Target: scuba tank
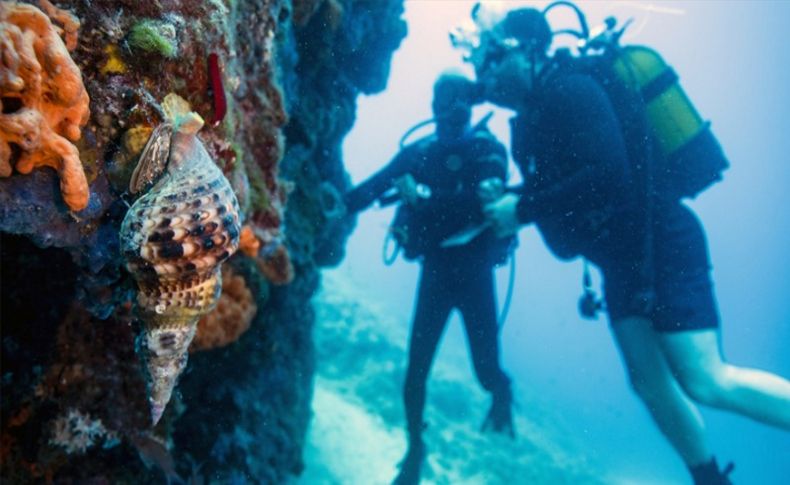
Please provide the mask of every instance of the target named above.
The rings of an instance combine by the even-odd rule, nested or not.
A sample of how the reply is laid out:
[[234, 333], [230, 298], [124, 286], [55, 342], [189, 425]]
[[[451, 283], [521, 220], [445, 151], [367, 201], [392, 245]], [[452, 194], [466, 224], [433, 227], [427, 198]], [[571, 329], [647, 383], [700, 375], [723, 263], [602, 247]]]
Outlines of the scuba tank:
[[[729, 167], [729, 163], [710, 128], [710, 122], [702, 118], [680, 84], [678, 75], [653, 48], [636, 45], [623, 46], [618, 42], [631, 20], [618, 29], [616, 18], [608, 17], [603, 25], [592, 32], [588, 29], [586, 19], [580, 9], [570, 2], [558, 0], [544, 9], [544, 15], [554, 7], [563, 6], [571, 7], [579, 18], [580, 31], [567, 29], [556, 32], [576, 36], [580, 58], [606, 64], [597, 68], [599, 80], [608, 93], [611, 82], [619, 82], [634, 94], [638, 95], [644, 104], [647, 122], [658, 150], [655, 171], [655, 186], [656, 192], [670, 198], [695, 197], [709, 186], [722, 178], [721, 173]], [[606, 79], [611, 75], [616, 79]], [[612, 99], [614, 105], [618, 99]]]
[[721, 180], [721, 173], [729, 164], [718, 142], [711, 132], [710, 123], [702, 118], [678, 82], [678, 76], [656, 51], [644, 46], [627, 46], [616, 48], [612, 66], [615, 73], [628, 87], [640, 93], [645, 104], [646, 116], [658, 148], [660, 165], [656, 183], [658, 192], [678, 198], [694, 197], [715, 182]]

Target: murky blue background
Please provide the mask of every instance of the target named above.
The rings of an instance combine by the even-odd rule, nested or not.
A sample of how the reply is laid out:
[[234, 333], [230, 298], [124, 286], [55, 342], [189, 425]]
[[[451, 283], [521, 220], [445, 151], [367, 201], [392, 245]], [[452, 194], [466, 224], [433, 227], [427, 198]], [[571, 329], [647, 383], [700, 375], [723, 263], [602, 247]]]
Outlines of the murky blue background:
[[[786, 32], [790, 26], [790, 2], [777, 1], [621, 2], [579, 2], [592, 26], [600, 23], [606, 15], [636, 19], [623, 41], [654, 46], [681, 76], [682, 85], [704, 118], [709, 119], [732, 164], [722, 181], [690, 203], [707, 230], [721, 317], [725, 357], [733, 363], [770, 370], [790, 377], [790, 197], [790, 63]], [[564, 428], [580, 437], [593, 461], [605, 468], [612, 483], [689, 483], [686, 469], [657, 431], [637, 398], [630, 392], [605, 320], [591, 323], [579, 318], [575, 304], [580, 292], [581, 262], [561, 263], [550, 256], [533, 227], [520, 231], [514, 301], [502, 334], [504, 366], [514, 377], [517, 396], [535, 394], [551, 400], [561, 413]], [[355, 184], [365, 179], [393, 158], [401, 135], [415, 122], [430, 117], [431, 86], [439, 73], [447, 67], [463, 66], [459, 53], [451, 48], [446, 33], [467, 18], [473, 2], [445, 0], [414, 0], [405, 2], [409, 34], [394, 57], [388, 89], [380, 95], [360, 99], [356, 125], [344, 144], [345, 161]], [[790, 484], [790, 434], [733, 415], [703, 408], [711, 444], [721, 462], [736, 461], [735, 482], [743, 484]], [[388, 306], [409, 325], [418, 269], [417, 264], [400, 261], [388, 268], [382, 263], [381, 248], [393, 210], [372, 209], [363, 214], [348, 245], [346, 261], [336, 270], [368, 288], [368, 298]], [[457, 317], [453, 317], [437, 359], [441, 360], [452, 348], [466, 346]], [[509, 146], [508, 113], [498, 109], [490, 127]], [[576, 26], [568, 13], [555, 11], [550, 18], [554, 28]], [[499, 295], [504, 295], [509, 270], [498, 269]], [[484, 106], [476, 109], [476, 120], [494, 107]], [[519, 179], [515, 166], [511, 165], [513, 184]]]

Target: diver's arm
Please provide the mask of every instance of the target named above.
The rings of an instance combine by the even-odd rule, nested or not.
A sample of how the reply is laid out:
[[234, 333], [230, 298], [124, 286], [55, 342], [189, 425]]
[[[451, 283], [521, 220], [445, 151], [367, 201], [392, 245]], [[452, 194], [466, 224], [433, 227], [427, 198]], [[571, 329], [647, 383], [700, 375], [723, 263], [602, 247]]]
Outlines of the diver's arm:
[[606, 185], [609, 181], [606, 171], [602, 166], [588, 165], [560, 182], [546, 189], [533, 193], [526, 191], [522, 194], [516, 207], [518, 219], [521, 224], [528, 224], [534, 221], [538, 215], [564, 214], [577, 209], [584, 203], [584, 194], [593, 193], [599, 193], [607, 189]]
[[409, 171], [411, 158], [405, 154], [408, 152], [402, 151], [384, 168], [359, 185], [348, 192], [344, 196], [344, 202], [348, 213], [355, 213], [363, 210], [367, 208], [379, 197], [392, 186], [395, 180]]

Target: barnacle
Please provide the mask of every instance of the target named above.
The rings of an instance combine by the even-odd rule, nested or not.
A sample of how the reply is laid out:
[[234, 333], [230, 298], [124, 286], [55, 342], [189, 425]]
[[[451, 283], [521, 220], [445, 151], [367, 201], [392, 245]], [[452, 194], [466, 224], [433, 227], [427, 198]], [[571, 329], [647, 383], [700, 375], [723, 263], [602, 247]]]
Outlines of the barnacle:
[[79, 69], [71, 58], [66, 45], [59, 35], [62, 30], [70, 47], [76, 46], [76, 31], [80, 23], [68, 13], [54, 8], [46, 2], [42, 3], [65, 25], [62, 29], [55, 26], [43, 12], [32, 5], [4, 3], [0, 4], [0, 118], [0, 177], [10, 177], [14, 168], [25, 175], [40, 166], [48, 166], [58, 171], [63, 199], [71, 210], [81, 210], [87, 206], [89, 195], [88, 184], [77, 148], [71, 143], [81, 138], [81, 128], [87, 123], [89, 116], [89, 100]]

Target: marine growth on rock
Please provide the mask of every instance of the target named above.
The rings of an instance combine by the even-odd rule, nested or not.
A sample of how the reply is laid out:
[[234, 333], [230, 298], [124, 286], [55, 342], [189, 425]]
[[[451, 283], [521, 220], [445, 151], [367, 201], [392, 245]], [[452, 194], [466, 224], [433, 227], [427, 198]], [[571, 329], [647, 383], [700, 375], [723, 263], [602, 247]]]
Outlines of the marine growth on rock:
[[215, 307], [222, 289], [220, 266], [238, 249], [240, 228], [238, 201], [228, 181], [210, 157], [196, 134], [204, 122], [196, 113], [188, 111], [183, 100], [169, 95], [164, 102], [168, 120], [155, 130], [144, 149], [130, 183], [130, 193], [145, 192], [129, 210], [122, 224], [120, 236], [122, 253], [138, 285], [138, 313], [144, 323], [143, 346], [149, 382], [149, 399], [153, 423], [158, 422], [169, 400], [177, 380], [186, 365], [189, 346], [194, 336], [198, 320]]
[[224, 347], [238, 340], [249, 328], [257, 312], [257, 306], [254, 295], [248, 287], [243, 276], [237, 274], [227, 265], [223, 265], [222, 272], [222, 294], [215, 309], [200, 319], [195, 337], [190, 348], [192, 352]]
[[86, 208], [89, 198], [89, 189], [78, 150], [73, 143], [81, 138], [81, 130], [89, 120], [89, 100], [79, 69], [68, 52], [76, 46], [79, 21], [67, 12], [57, 9], [44, 0], [41, 5], [64, 27], [57, 27], [45, 13], [31, 5], [0, 1], [0, 177], [9, 177], [14, 169], [23, 174], [30, 173], [35, 167], [50, 166], [58, 172], [63, 200], [72, 211]]

